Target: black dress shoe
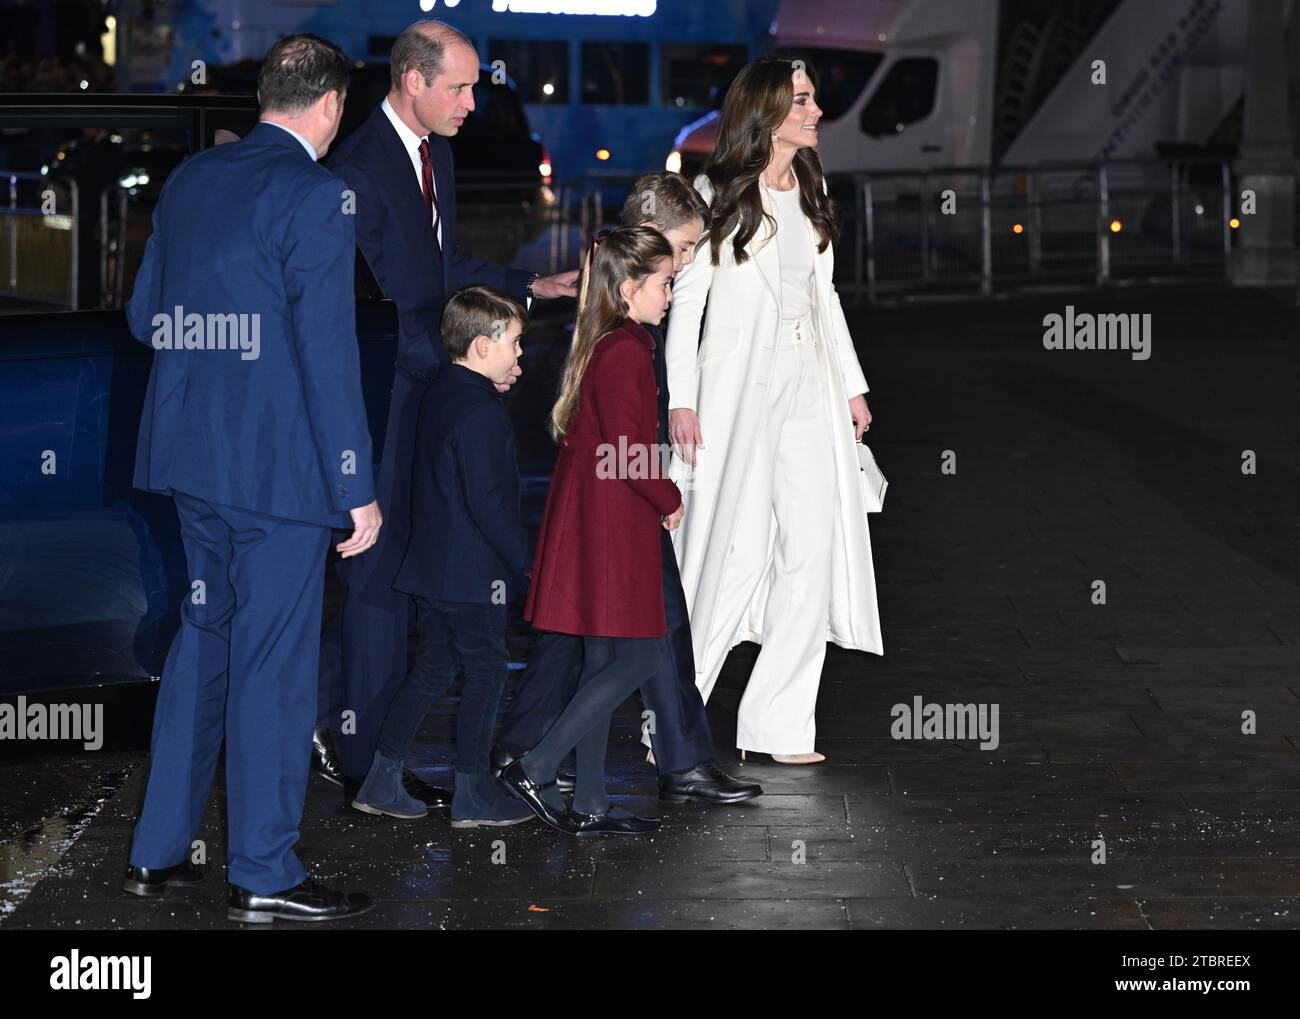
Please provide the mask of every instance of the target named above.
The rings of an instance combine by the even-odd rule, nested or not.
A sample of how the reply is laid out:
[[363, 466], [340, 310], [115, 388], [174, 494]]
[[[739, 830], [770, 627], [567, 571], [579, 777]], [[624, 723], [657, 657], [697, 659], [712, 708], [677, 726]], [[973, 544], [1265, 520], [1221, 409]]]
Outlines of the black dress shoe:
[[127, 865], [123, 884], [123, 888], [126, 892], [145, 897], [155, 897], [163, 895], [169, 887], [187, 888], [196, 886], [206, 881], [210, 874], [210, 866], [206, 863], [193, 863], [187, 858], [184, 862], [170, 867], [160, 868], [150, 868]]
[[453, 792], [445, 788], [432, 785], [425, 782], [410, 771], [404, 771], [402, 778], [403, 787], [408, 794], [431, 808], [450, 808], [453, 796]]
[[490, 766], [493, 776], [499, 778], [502, 771], [526, 752], [501, 745], [493, 746], [490, 756]]
[[[491, 767], [493, 775], [499, 778], [503, 770], [511, 763], [521, 757], [523, 753], [501, 746], [493, 747], [491, 755]], [[576, 784], [576, 777], [574, 772], [565, 770], [558, 773], [555, 782], [557, 789], [562, 793], [571, 795], [574, 791]]]
[[343, 782], [343, 770], [340, 756], [333, 731], [327, 728], [316, 728], [313, 733], [313, 743], [311, 761], [311, 771], [330, 782], [341, 786]]
[[270, 923], [277, 919], [306, 922], [316, 922], [348, 918], [367, 912], [374, 905], [367, 895], [359, 893], [350, 893], [330, 887], [319, 881], [309, 878], [298, 885], [284, 891], [268, 895], [259, 895], [245, 888], [231, 884], [229, 891], [228, 919], [246, 923]]
[[661, 821], [656, 818], [647, 818], [631, 815], [614, 815], [609, 811], [599, 814], [588, 814], [571, 809], [568, 813], [576, 827], [574, 834], [581, 836], [603, 834], [625, 834], [634, 835], [651, 833], [659, 829]]
[[758, 783], [740, 781], [723, 771], [714, 760], [708, 760], [686, 771], [662, 775], [659, 780], [661, 800], [673, 802], [693, 801], [725, 804], [745, 801], [761, 795], [762, 789]]
[[507, 765], [498, 778], [506, 787], [526, 804], [538, 817], [551, 827], [567, 834], [576, 834], [577, 830], [576, 822], [568, 810], [557, 810], [546, 803], [541, 794], [542, 790], [546, 787], [535, 782], [526, 775], [520, 762], [516, 760]]

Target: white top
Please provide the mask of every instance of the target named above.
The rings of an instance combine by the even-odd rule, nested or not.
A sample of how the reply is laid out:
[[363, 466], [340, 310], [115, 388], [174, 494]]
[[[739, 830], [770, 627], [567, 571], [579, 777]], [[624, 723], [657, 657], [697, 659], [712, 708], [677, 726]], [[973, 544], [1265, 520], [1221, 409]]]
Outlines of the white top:
[[797, 185], [786, 192], [768, 187], [760, 178], [760, 184], [767, 192], [773, 203], [777, 221], [776, 241], [780, 258], [781, 272], [781, 321], [787, 322], [805, 318], [811, 313], [813, 296], [814, 248], [806, 219], [800, 206], [800, 190]]
[[[407, 151], [412, 163], [419, 192], [423, 196], [423, 178], [420, 151], [420, 145], [426, 136], [416, 135], [401, 119], [392, 107], [386, 96], [381, 105], [384, 112], [396, 130], [403, 145]], [[442, 224], [439, 218], [437, 232], [438, 244], [442, 247]], [[432, 189], [436, 198], [436, 177], [431, 174], [433, 178]], [[431, 226], [436, 212], [431, 212]]]

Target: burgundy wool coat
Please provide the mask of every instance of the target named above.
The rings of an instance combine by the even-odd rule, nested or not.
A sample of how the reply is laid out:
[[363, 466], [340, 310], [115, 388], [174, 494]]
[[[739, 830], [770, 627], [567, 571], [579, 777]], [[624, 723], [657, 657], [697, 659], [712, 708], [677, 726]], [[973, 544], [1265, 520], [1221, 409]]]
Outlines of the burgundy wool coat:
[[[666, 631], [662, 589], [662, 518], [682, 506], [682, 495], [657, 455], [657, 390], [652, 366], [653, 339], [641, 325], [627, 318], [597, 342], [581, 384], [578, 407], [561, 442], [537, 541], [525, 616], [537, 629], [592, 636], [661, 637]], [[646, 451], [637, 461], [634, 451]]]

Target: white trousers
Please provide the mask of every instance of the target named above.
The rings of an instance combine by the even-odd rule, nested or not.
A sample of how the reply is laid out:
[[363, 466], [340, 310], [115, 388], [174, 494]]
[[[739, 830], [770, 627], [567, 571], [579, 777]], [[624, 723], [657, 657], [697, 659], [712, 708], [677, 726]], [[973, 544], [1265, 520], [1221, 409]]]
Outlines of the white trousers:
[[815, 708], [827, 643], [832, 547], [832, 517], [836, 504], [836, 480], [829, 424], [826, 417], [815, 346], [819, 341], [809, 320], [782, 323], [766, 403], [731, 548], [749, 553], [730, 557], [721, 584], [716, 642], [707, 651], [708, 671], [699, 685], [708, 696], [762, 580], [765, 565], [753, 550], [766, 550], [775, 526], [774, 552], [761, 634], [761, 650], [738, 709], [737, 749], [779, 754], [807, 753], [815, 748]]

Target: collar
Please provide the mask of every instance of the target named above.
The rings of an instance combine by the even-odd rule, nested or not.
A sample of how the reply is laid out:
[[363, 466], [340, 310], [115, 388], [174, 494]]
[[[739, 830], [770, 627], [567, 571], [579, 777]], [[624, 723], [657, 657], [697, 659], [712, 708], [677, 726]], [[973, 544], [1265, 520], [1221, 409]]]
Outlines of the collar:
[[318, 155], [314, 149], [304, 136], [290, 128], [282, 124], [267, 120], [263, 120], [259, 122], [279, 129], [287, 133], [297, 140], [303, 147], [314, 161], [318, 161]]
[[471, 385], [476, 385], [498, 398], [502, 395], [496, 389], [495, 385], [490, 379], [465, 365], [453, 362], [448, 365], [444, 372], [450, 381]]
[[655, 341], [651, 335], [644, 326], [629, 317], [625, 317], [617, 328], [628, 333], [639, 341], [647, 350], [651, 351], [655, 350]]
[[380, 106], [396, 131], [403, 145], [407, 152], [418, 157], [418, 150], [424, 137], [418, 135], [407, 126], [397, 114], [386, 96]]

